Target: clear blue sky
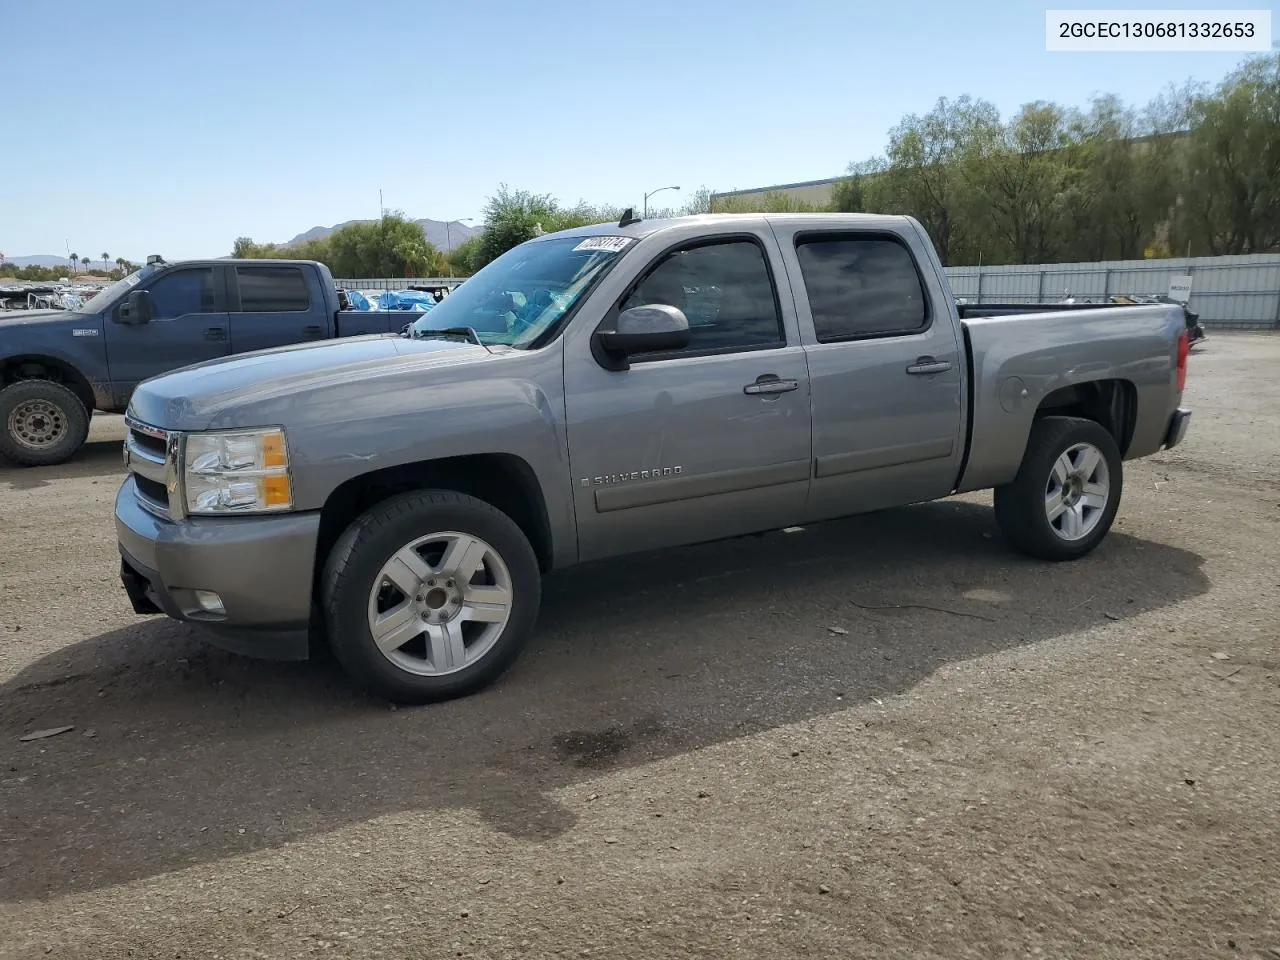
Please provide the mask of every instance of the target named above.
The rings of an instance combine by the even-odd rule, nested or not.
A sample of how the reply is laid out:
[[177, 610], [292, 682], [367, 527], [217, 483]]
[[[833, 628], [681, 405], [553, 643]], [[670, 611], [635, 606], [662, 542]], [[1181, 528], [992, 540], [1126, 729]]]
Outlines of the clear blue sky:
[[[135, 258], [224, 255], [239, 234], [277, 242], [315, 225], [377, 215], [379, 187], [389, 208], [443, 220], [478, 216], [499, 182], [575, 200], [639, 204], [644, 190], [668, 184], [724, 190], [834, 176], [884, 147], [887, 132], [905, 113], [927, 111], [937, 97], [969, 94], [993, 100], [1005, 114], [1033, 98], [1082, 105], [1096, 92], [1114, 92], [1131, 102], [1145, 102], [1170, 81], [1218, 80], [1243, 59], [1239, 54], [1045, 53], [1044, 10], [1070, 3], [816, 0], [712, 2], [705, 0], [509, 0], [436, 3], [401, 0], [112, 4], [62, 1], [0, 4], [0, 113], [6, 133], [0, 166], [0, 249], [10, 256], [77, 253]], [[1265, 8], [1261, 3], [1202, 3], [1189, 6]]]

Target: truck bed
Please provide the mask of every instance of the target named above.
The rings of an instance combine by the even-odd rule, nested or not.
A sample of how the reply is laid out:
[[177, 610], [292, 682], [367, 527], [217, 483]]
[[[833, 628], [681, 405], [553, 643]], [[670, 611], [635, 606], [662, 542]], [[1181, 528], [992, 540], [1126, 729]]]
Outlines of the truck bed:
[[347, 337], [386, 333], [398, 333], [407, 325], [423, 315], [422, 311], [351, 311], [337, 311], [335, 322], [335, 336]]
[[1122, 434], [1121, 451], [1126, 460], [1149, 455], [1161, 449], [1168, 426], [1168, 413], [1178, 402], [1177, 371], [1179, 336], [1186, 331], [1183, 309], [1176, 305], [1092, 305], [1056, 304], [1014, 313], [1004, 305], [958, 306], [968, 365], [968, 448], [956, 492], [978, 490], [1007, 483], [1016, 475], [1033, 418], [1042, 407], [1069, 412], [1086, 408], [1097, 415], [1114, 418]]

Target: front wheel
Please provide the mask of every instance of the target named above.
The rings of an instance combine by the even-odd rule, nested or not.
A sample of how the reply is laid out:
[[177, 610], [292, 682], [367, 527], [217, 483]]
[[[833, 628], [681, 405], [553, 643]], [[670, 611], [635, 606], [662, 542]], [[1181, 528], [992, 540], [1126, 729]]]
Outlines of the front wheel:
[[61, 384], [46, 380], [31, 379], [15, 382], [0, 390], [0, 455], [21, 466], [49, 466], [66, 462], [82, 447], [88, 435], [90, 414], [73, 391]]
[[339, 538], [326, 563], [323, 585], [324, 619], [332, 651], [348, 673], [370, 692], [394, 701], [420, 703], [442, 700], [474, 692], [494, 681], [514, 660], [532, 632], [540, 601], [540, 572], [534, 551], [520, 528], [505, 514], [483, 501], [459, 493], [440, 490], [411, 493], [386, 500], [358, 518]]
[[997, 520], [1007, 539], [1022, 552], [1049, 561], [1073, 561], [1091, 552], [1104, 539], [1114, 520], [1121, 499], [1123, 475], [1122, 459], [1111, 433], [1093, 420], [1057, 416], [1041, 418], [1034, 423], [1020, 469], [1012, 482], [995, 490], [994, 501]]

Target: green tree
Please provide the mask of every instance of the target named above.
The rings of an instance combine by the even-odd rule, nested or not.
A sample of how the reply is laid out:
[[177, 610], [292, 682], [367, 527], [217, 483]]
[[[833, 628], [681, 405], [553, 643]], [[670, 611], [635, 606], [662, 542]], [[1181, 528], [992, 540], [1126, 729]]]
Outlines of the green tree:
[[90, 258], [86, 255], [80, 258], [80, 262], [86, 271], [88, 270], [88, 266], [90, 262]]
[[831, 212], [883, 212], [875, 209], [870, 205], [875, 192], [874, 181], [877, 176], [882, 176], [886, 165], [883, 160], [872, 159], [864, 162], [850, 164], [846, 172], [849, 175], [834, 186], [830, 206]]
[[1265, 252], [1280, 245], [1280, 53], [1254, 57], [1226, 78], [1212, 94], [1193, 97], [1188, 109], [1191, 129], [1186, 142], [1180, 179], [1179, 235], [1174, 249], [1189, 241], [1195, 252], [1217, 255]]
[[469, 276], [476, 272], [481, 242], [481, 236], [477, 233], [456, 246], [448, 255], [448, 265], [456, 276]]
[[969, 206], [976, 228], [969, 231], [973, 238], [981, 237], [982, 246], [1001, 252], [997, 255], [1021, 263], [1041, 263], [1052, 259], [1062, 245], [1063, 230], [1071, 188], [1081, 175], [1070, 115], [1053, 103], [1039, 102], [1026, 104], [1007, 124], [980, 131], [973, 144], [975, 162], [967, 166], [964, 180], [975, 188], [988, 212], [983, 224], [972, 201]]
[[1000, 134], [999, 113], [993, 104], [964, 95], [952, 101], [940, 97], [931, 111], [923, 116], [911, 114], [890, 131], [886, 170], [874, 180], [873, 203], [880, 212], [914, 214], [928, 231], [944, 264], [949, 264], [963, 249], [967, 215], [971, 215], [974, 196], [972, 172], [979, 159], [980, 147]]
[[387, 213], [380, 220], [351, 223], [322, 240], [303, 246], [310, 258], [325, 262], [336, 276], [344, 278], [413, 276], [442, 265], [439, 252], [427, 239], [421, 226], [398, 212]]
[[702, 186], [691, 194], [680, 212], [683, 215], [695, 215], [712, 213], [712, 201], [713, 191], [708, 187]]
[[538, 231], [549, 232], [558, 227], [561, 211], [556, 201], [548, 194], [536, 194], [523, 190], [513, 190], [503, 183], [488, 201], [484, 213], [484, 222], [475, 259], [477, 270], [514, 247], [534, 237]]
[[79, 255], [74, 252], [70, 254], [70, 263], [72, 274], [77, 271], [79, 259]]

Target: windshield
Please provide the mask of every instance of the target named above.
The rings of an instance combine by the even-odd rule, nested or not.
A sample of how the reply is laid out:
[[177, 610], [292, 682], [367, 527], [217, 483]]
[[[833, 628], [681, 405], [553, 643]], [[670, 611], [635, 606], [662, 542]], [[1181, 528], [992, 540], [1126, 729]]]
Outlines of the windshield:
[[89, 314], [99, 312], [120, 296], [135, 286], [142, 280], [156, 272], [158, 268], [153, 265], [147, 265], [105, 288], [88, 300], [80, 305], [72, 308], [74, 312]]
[[412, 324], [411, 336], [429, 336], [433, 331], [471, 326], [485, 344], [500, 344], [525, 349], [569, 311], [632, 243], [632, 238], [613, 236], [559, 238], [526, 243], [511, 249], [460, 285], [454, 292]]

